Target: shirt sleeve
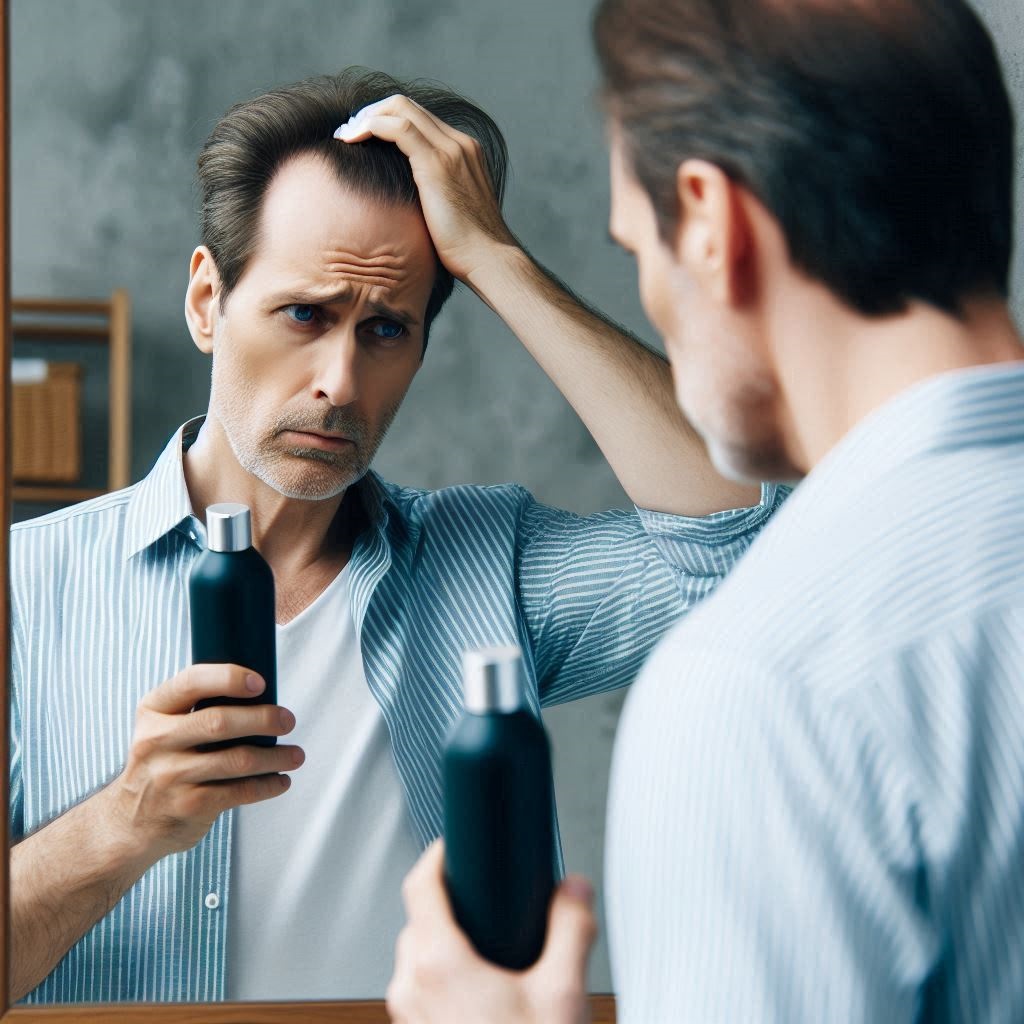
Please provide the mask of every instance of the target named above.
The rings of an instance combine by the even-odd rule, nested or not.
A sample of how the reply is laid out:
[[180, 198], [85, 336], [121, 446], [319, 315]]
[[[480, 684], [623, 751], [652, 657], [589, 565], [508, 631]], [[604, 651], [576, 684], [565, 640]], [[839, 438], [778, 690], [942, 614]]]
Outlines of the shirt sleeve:
[[790, 490], [778, 485], [764, 484], [760, 504], [698, 518], [671, 515], [637, 508], [634, 512], [617, 511], [581, 516], [540, 504], [529, 495], [523, 507], [517, 543], [518, 595], [539, 680], [541, 703], [547, 706], [627, 685], [634, 679], [646, 656], [672, 623], [713, 591], [746, 550]]
[[789, 680], [775, 678], [727, 651], [699, 652], [673, 645], [670, 638], [658, 651], [631, 692], [620, 725], [612, 772], [606, 864], [606, 902], [619, 1020], [626, 1024], [678, 1021], [790, 1022], [795, 1021], [912, 1022], [918, 1013], [921, 983], [933, 969], [941, 943], [920, 903], [920, 861], [914, 842], [913, 812], [906, 807], [906, 787], [866, 722], [840, 702], [824, 708]]

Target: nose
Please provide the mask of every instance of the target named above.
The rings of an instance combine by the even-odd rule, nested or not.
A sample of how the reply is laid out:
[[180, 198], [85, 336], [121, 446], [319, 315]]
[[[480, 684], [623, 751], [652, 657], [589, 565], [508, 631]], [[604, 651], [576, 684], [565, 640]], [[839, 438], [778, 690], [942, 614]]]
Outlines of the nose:
[[358, 345], [350, 331], [343, 335], [332, 333], [332, 336], [324, 336], [319, 340], [316, 365], [312, 382], [313, 397], [318, 400], [326, 399], [333, 406], [342, 407], [350, 404], [359, 397], [359, 384]]

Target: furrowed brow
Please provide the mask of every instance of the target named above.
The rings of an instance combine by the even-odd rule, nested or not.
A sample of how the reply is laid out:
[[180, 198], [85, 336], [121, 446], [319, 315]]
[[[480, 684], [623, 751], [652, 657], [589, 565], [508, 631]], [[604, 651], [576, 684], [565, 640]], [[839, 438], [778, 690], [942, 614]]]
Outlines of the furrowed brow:
[[406, 327], [411, 328], [419, 325], [419, 319], [407, 312], [395, 308], [379, 302], [372, 301], [367, 303], [370, 309], [379, 315], [392, 319]]
[[[298, 305], [324, 306], [333, 304], [351, 302], [354, 292], [348, 287], [328, 293], [318, 294], [313, 292], [305, 293], [298, 290], [279, 294], [271, 300], [273, 305], [293, 304]], [[411, 313], [394, 307], [379, 301], [370, 301], [366, 303], [370, 310], [379, 316], [392, 319], [408, 328], [419, 326], [420, 320]]]

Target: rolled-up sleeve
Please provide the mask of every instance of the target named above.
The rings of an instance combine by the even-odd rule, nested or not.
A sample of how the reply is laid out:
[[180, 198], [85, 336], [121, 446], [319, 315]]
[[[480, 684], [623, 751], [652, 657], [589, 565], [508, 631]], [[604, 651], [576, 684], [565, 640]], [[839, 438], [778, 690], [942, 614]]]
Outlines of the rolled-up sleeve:
[[760, 504], [698, 518], [671, 515], [637, 508], [634, 512], [617, 511], [581, 516], [546, 506], [527, 496], [521, 515], [517, 549], [519, 600], [538, 677], [542, 704], [551, 705], [627, 685], [633, 680], [648, 653], [673, 622], [712, 592], [741, 557], [788, 493], [788, 488], [765, 483]]
[[724, 511], [697, 518], [686, 517], [657, 512], [637, 507], [637, 513], [646, 533], [651, 539], [665, 563], [675, 571], [688, 607], [703, 598], [728, 574], [752, 543], [764, 525], [792, 490], [789, 486], [763, 483], [760, 503], [755, 506]]

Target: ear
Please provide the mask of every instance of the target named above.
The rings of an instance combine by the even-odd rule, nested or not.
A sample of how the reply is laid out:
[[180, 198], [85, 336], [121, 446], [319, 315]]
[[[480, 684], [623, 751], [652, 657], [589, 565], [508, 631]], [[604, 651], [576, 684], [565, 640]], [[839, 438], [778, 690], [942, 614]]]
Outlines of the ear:
[[190, 279], [186, 294], [185, 309], [186, 321], [195, 344], [202, 351], [208, 354], [212, 353], [216, 321], [219, 311], [219, 299], [221, 284], [218, 272], [210, 251], [204, 246], [198, 246], [193, 253], [190, 264]]
[[708, 295], [720, 304], [736, 306], [745, 302], [753, 286], [751, 252], [752, 234], [738, 187], [717, 165], [701, 160], [687, 160], [677, 170], [677, 191], [681, 213], [675, 245], [675, 257], [703, 287]]

